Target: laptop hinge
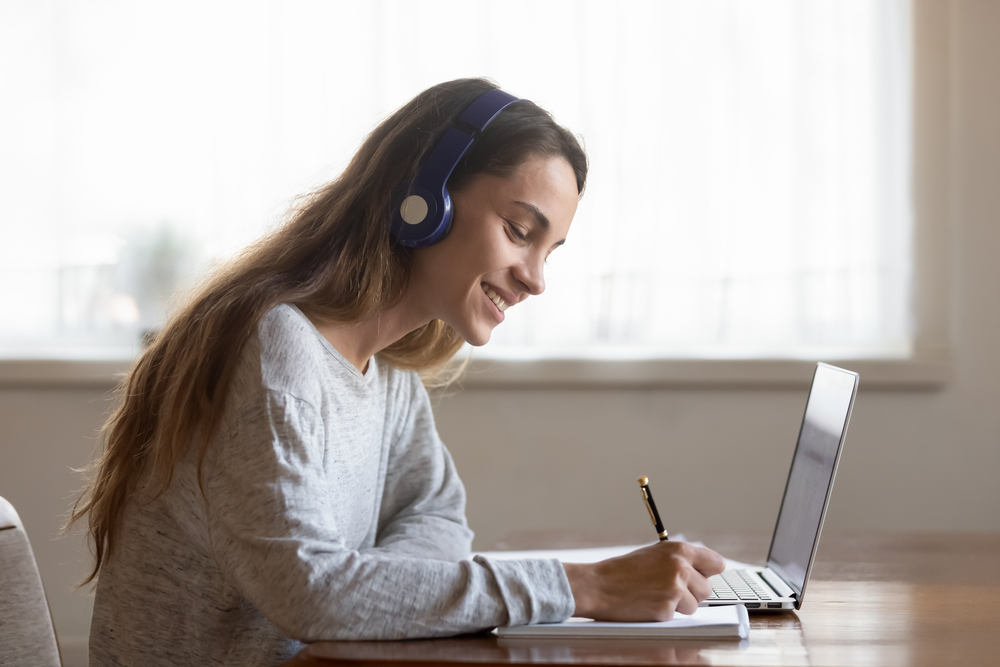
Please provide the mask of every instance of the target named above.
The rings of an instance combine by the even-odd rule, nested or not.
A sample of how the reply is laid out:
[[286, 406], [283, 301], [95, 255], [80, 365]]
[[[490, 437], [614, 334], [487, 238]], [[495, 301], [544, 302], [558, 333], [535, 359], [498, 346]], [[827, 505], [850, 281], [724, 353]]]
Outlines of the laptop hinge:
[[769, 568], [765, 568], [760, 572], [760, 576], [765, 580], [772, 589], [783, 597], [794, 597], [794, 592], [779, 576], [779, 575]]

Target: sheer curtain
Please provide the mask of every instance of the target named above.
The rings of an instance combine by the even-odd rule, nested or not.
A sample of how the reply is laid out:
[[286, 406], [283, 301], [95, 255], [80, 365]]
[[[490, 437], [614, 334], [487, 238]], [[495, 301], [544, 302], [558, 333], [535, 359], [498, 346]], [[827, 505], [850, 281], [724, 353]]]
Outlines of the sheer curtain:
[[640, 2], [274, 2], [13, 2], [0, 4], [0, 235], [0, 355], [85, 355], [132, 348], [141, 330], [163, 319], [171, 293], [279, 222], [293, 197], [337, 175], [367, 131], [393, 109], [432, 83], [463, 76], [490, 76], [508, 90], [542, 105], [583, 137], [593, 165], [588, 188], [567, 243], [550, 257], [546, 293], [512, 309], [481, 355], [508, 357], [601, 357], [906, 356], [910, 343], [910, 7], [904, 0]]

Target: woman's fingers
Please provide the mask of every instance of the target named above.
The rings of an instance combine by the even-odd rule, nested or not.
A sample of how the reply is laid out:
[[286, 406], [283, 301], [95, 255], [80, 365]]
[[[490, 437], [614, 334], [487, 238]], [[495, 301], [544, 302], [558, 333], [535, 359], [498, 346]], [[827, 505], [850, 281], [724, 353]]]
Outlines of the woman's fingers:
[[[661, 572], [665, 577], [660, 581], [671, 582], [661, 593], [664, 603], [678, 613], [685, 614], [693, 614], [700, 603], [711, 595], [712, 589], [707, 577], [722, 572], [725, 567], [725, 561], [718, 553], [706, 548], [676, 542], [674, 543], [661, 543], [652, 547], [668, 554]], [[668, 612], [668, 616], [672, 616], [672, 612]]]
[[690, 547], [694, 550], [690, 557], [690, 560], [693, 567], [706, 577], [721, 573], [725, 568], [725, 559], [717, 553], [709, 549], [701, 547]]
[[711, 595], [712, 591], [711, 585], [705, 576], [695, 570], [689, 578], [687, 588], [698, 602], [705, 600]]
[[675, 607], [675, 611], [682, 614], [689, 615], [695, 612], [699, 605], [699, 601], [691, 593], [689, 589], [682, 591], [680, 599]]

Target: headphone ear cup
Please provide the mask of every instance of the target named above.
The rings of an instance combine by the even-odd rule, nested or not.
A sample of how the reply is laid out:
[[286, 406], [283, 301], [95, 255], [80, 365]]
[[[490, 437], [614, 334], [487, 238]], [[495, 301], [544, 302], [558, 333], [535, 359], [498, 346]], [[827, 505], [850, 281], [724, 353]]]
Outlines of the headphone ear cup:
[[[394, 199], [392, 232], [401, 244], [408, 247], [424, 247], [431, 245], [443, 236], [450, 221], [451, 201], [446, 188], [447, 181], [455, 167], [474, 140], [471, 136], [453, 127], [447, 129], [431, 151], [426, 161], [408, 188], [402, 189]], [[426, 217], [421, 220], [419, 215], [424, 211], [420, 199], [427, 207]]]
[[424, 221], [428, 216], [429, 210], [428, 201], [419, 195], [411, 194], [402, 201], [399, 212], [404, 222], [410, 225], [414, 225]]
[[440, 229], [445, 212], [450, 222], [450, 197], [442, 201], [445, 191], [435, 197], [433, 192], [418, 185], [414, 185], [398, 194], [394, 199], [394, 206], [391, 232], [398, 242], [407, 247], [424, 247], [433, 243], [441, 236]]
[[442, 197], [443, 201], [442, 218], [439, 227], [439, 232], [434, 242], [437, 242], [445, 238], [450, 232], [452, 226], [453, 216], [453, 212], [452, 201], [449, 192], [446, 187], [442, 189]]

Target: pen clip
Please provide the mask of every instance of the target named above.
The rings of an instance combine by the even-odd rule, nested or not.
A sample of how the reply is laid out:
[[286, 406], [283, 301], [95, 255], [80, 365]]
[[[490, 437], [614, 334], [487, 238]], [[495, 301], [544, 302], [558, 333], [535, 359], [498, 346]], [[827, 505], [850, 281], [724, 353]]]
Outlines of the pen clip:
[[656, 527], [657, 525], [657, 521], [651, 506], [649, 502], [649, 496], [645, 487], [640, 487], [641, 493], [652, 523]]

